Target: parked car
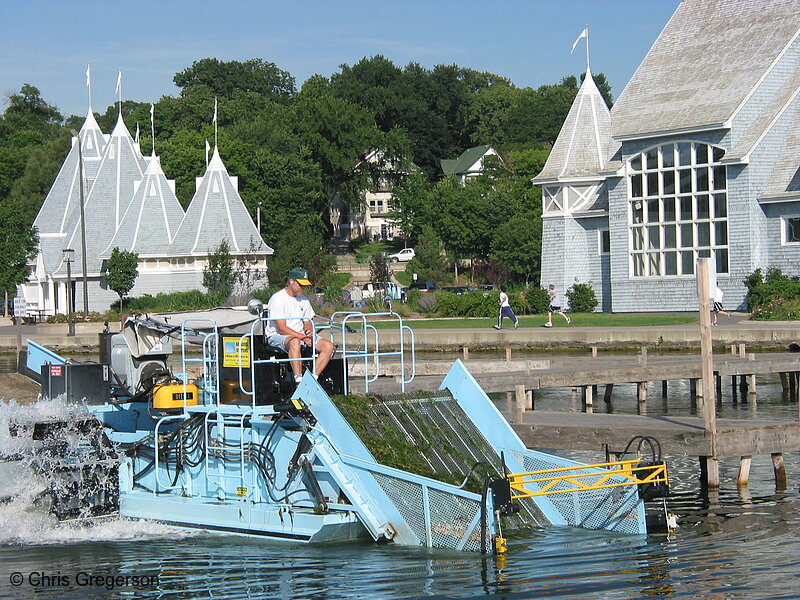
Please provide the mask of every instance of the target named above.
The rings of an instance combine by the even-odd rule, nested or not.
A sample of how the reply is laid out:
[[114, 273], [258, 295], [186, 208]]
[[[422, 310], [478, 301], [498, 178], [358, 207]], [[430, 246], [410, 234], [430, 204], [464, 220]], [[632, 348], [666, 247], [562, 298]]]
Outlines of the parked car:
[[404, 248], [398, 252], [387, 256], [387, 262], [407, 262], [415, 257], [415, 252], [413, 248]]
[[442, 291], [447, 291], [455, 294], [460, 295], [474, 291], [478, 289], [473, 286], [449, 286], [447, 287], [441, 287]]

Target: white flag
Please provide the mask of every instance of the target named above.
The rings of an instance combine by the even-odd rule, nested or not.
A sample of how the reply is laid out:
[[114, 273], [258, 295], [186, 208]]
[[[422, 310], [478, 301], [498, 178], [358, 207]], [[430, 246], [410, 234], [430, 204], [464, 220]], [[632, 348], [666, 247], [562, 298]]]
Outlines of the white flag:
[[571, 52], [571, 54], [573, 53], [580, 39], [584, 38], [588, 38], [588, 27], [587, 27], [582, 30], [582, 31], [577, 38], [573, 44]]
[[122, 79], [121, 68], [118, 73], [117, 83], [116, 84], [115, 95], [121, 95], [121, 83], [122, 85], [121, 77]]
[[87, 65], [86, 76], [86, 81], [87, 87], [90, 87], [91, 83], [90, 84], [91, 81], [90, 76], [91, 78], [90, 71], [90, 65]]

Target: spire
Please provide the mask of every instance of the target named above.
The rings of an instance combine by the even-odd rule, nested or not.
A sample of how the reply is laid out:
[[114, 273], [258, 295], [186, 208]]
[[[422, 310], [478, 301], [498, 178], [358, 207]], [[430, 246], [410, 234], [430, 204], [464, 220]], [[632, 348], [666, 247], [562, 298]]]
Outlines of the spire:
[[119, 68], [115, 94], [118, 96], [119, 114], [121, 117], [122, 90], [122, 72]]
[[591, 71], [587, 70], [586, 76], [579, 90], [543, 169], [532, 181], [536, 184], [548, 183], [576, 178], [597, 177], [616, 150], [617, 144], [611, 139], [611, 117], [610, 112], [591, 75]]
[[88, 108], [90, 115], [92, 112], [92, 107], [91, 84], [91, 73], [90, 64], [87, 64], [86, 77], [86, 83], [88, 91]]

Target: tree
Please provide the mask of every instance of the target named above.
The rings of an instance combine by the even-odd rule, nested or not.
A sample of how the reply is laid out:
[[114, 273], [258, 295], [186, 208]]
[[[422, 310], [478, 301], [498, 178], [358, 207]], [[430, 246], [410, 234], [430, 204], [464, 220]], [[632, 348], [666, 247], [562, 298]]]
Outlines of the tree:
[[106, 263], [106, 272], [104, 276], [109, 288], [116, 292], [119, 296], [120, 302], [120, 314], [123, 310], [123, 296], [127, 294], [133, 287], [138, 274], [137, 264], [138, 258], [138, 254], [127, 251], [120, 251], [118, 247], [115, 247]]
[[301, 267], [306, 269], [312, 282], [316, 286], [323, 286], [327, 284], [328, 275], [336, 270], [336, 259], [327, 248], [323, 234], [323, 226], [318, 216], [307, 215], [298, 219], [286, 227], [283, 234], [278, 239], [274, 246], [274, 254], [270, 260], [268, 272], [270, 285], [281, 286], [285, 284], [288, 278], [288, 273], [292, 268]]
[[3, 258], [0, 262], [0, 290], [14, 296], [16, 292], [16, 286], [22, 284], [28, 277], [28, 262], [37, 255], [37, 234], [10, 203], [0, 203], [0, 253]]
[[217, 296], [223, 299], [227, 299], [230, 295], [236, 280], [236, 274], [234, 268], [234, 261], [229, 251], [229, 246], [226, 240], [223, 239], [215, 250], [208, 255], [207, 263], [203, 270], [203, 284], [206, 288], [209, 294]]
[[375, 255], [370, 261], [370, 280], [374, 282], [389, 282], [391, 278], [391, 273], [384, 257], [380, 255]]
[[425, 227], [416, 248], [414, 257], [408, 264], [405, 269], [407, 273], [417, 274], [417, 281], [430, 281], [441, 284], [448, 278], [448, 262], [441, 239], [431, 227]]
[[229, 98], [233, 97], [235, 91], [253, 92], [259, 95], [285, 101], [291, 98], [295, 92], [295, 81], [291, 74], [281, 69], [274, 63], [257, 58], [242, 62], [238, 61], [223, 62], [215, 58], [205, 58], [194, 62], [192, 66], [176, 74], [173, 79], [174, 83], [182, 89], [181, 94], [193, 88], [203, 86], [208, 88], [214, 96]]

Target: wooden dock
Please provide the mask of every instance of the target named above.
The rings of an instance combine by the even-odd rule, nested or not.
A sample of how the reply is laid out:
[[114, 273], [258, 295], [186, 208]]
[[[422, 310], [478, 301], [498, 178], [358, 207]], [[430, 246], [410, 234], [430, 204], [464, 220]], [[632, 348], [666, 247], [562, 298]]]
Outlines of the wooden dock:
[[[564, 357], [550, 360], [548, 365], [526, 365], [512, 359], [510, 349], [506, 355], [508, 360], [472, 361], [465, 351], [465, 364], [486, 393], [506, 393], [506, 400], [500, 408], [527, 447], [543, 449], [601, 450], [607, 446], [613, 452], [622, 451], [633, 436], [650, 436], [659, 440], [664, 454], [681, 454], [697, 456], [700, 463], [701, 481], [719, 483], [715, 474], [720, 458], [739, 457], [740, 467], [737, 483], [741, 488], [748, 484], [751, 456], [769, 454], [772, 458], [777, 489], [785, 489], [787, 480], [783, 460], [783, 452], [800, 451], [800, 421], [717, 420], [713, 436], [707, 429], [706, 421], [701, 418], [670, 416], [646, 416], [647, 383], [660, 382], [662, 393], [665, 397], [669, 381], [688, 380], [690, 391], [698, 403], [698, 413], [703, 407], [702, 360], [700, 355], [678, 355], [650, 356], [644, 348], [639, 355], [598, 357], [596, 351], [586, 358]], [[791, 352], [748, 354], [743, 345], [732, 347], [732, 353], [713, 356], [713, 369], [718, 399], [724, 378], [730, 378], [735, 390], [748, 396], [748, 401], [757, 402], [757, 377], [779, 372], [784, 390], [794, 402], [798, 400], [800, 365], [800, 354]], [[636, 384], [639, 415], [592, 414], [593, 399], [599, 386], [605, 385], [605, 399], [609, 401], [614, 384]], [[585, 413], [534, 411], [536, 389], [571, 388], [581, 392]], [[448, 363], [441, 361], [441, 373], [433, 374], [438, 367], [425, 364], [407, 390], [437, 390]], [[370, 384], [369, 391], [378, 394], [396, 391], [400, 375], [398, 366], [381, 365], [387, 375]], [[359, 386], [354, 377], [353, 388]]]

